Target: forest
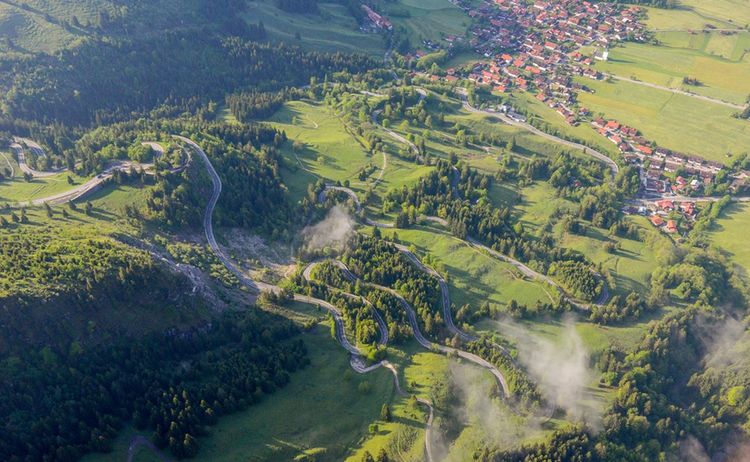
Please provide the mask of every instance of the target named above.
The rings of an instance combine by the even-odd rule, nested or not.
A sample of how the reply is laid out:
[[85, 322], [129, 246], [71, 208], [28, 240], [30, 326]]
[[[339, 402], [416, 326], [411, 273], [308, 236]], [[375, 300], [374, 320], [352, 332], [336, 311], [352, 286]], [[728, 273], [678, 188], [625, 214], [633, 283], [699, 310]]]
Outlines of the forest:
[[[71, 126], [109, 123], [129, 118], [136, 113], [145, 113], [163, 103], [174, 104], [197, 97], [205, 104], [224, 100], [224, 95], [232, 91], [252, 88], [262, 92], [307, 84], [312, 76], [323, 77], [338, 71], [361, 72], [375, 66], [372, 60], [363, 56], [309, 52], [283, 44], [275, 45], [258, 43], [235, 36], [225, 37], [187, 32], [170, 32], [156, 38], [112, 43], [103, 41], [90, 42], [54, 57], [45, 55], [15, 63], [13, 71], [6, 73], [0, 84], [5, 96], [1, 100], [5, 115], [17, 125], [19, 120], [64, 124]], [[140, 82], [136, 87], [129, 82]], [[106, 62], [106, 67], [96, 64]], [[78, 69], [89, 70], [83, 74]]]
[[0, 458], [7, 461], [46, 460], [66, 461], [76, 460], [88, 452], [111, 452], [113, 438], [126, 421], [130, 421], [160, 448], [166, 448], [177, 458], [194, 456], [199, 450], [198, 440], [220, 416], [245, 409], [288, 383], [290, 373], [307, 364], [306, 349], [301, 340], [293, 339], [298, 329], [288, 322], [254, 311], [226, 314], [222, 318], [186, 331], [171, 330], [143, 338], [136, 342], [124, 336], [107, 345], [84, 346], [73, 341], [66, 350], [57, 350], [47, 347], [18, 354], [0, 362], [3, 377], [0, 381]]

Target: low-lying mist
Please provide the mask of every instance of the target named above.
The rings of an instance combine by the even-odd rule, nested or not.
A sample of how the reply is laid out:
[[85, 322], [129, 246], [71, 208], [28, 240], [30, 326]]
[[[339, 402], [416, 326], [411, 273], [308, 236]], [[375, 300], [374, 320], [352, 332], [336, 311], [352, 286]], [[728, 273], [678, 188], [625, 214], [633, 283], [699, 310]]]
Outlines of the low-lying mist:
[[311, 252], [328, 248], [339, 251], [343, 249], [353, 234], [354, 230], [354, 223], [347, 209], [343, 206], [337, 205], [331, 209], [323, 220], [311, 226], [304, 228], [302, 232], [303, 243], [303, 250]]

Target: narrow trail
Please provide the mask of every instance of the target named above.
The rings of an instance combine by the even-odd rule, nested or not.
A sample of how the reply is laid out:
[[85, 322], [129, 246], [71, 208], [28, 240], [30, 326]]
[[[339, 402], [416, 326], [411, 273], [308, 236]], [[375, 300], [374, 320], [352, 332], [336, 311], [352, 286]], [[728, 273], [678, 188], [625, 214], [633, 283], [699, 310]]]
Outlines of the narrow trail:
[[164, 462], [169, 462], [173, 460], [157, 448], [149, 439], [142, 435], [136, 435], [130, 440], [128, 448], [127, 458], [127, 462], [133, 462], [137, 452], [141, 447], [145, 447], [155, 454], [158, 459]]

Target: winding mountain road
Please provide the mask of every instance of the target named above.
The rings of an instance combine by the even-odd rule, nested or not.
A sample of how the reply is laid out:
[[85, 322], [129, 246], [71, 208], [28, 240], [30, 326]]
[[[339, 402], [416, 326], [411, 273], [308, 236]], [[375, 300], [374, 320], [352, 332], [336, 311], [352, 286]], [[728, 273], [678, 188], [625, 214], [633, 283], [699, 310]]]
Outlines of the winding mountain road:
[[[257, 295], [261, 290], [270, 291], [278, 293], [282, 289], [276, 286], [260, 282], [253, 281], [242, 273], [226, 256], [216, 241], [213, 228], [212, 216], [222, 189], [221, 179], [205, 153], [199, 145], [188, 138], [177, 135], [173, 135], [192, 149], [204, 162], [211, 178], [212, 184], [212, 192], [205, 210], [203, 222], [206, 237], [212, 250], [228, 270], [235, 274], [244, 285]], [[299, 294], [294, 294], [293, 299], [300, 302], [317, 305], [326, 309], [332, 314], [334, 321], [336, 341], [351, 354], [350, 363], [351, 367], [358, 373], [366, 373], [384, 367], [390, 370], [393, 375], [397, 391], [403, 393], [399, 385], [397, 370], [392, 364], [385, 360], [370, 366], [365, 365], [360, 350], [350, 343], [346, 337], [344, 322], [338, 309], [327, 301]], [[434, 408], [430, 402], [422, 398], [417, 398], [418, 402], [428, 407], [429, 413], [425, 431], [425, 447], [427, 462], [434, 462], [431, 439]]]
[[26, 138], [14, 137], [14, 142], [10, 147], [16, 152], [18, 160], [19, 167], [23, 173], [29, 174], [36, 178], [42, 178], [56, 175], [64, 171], [66, 168], [61, 168], [50, 171], [40, 171], [32, 169], [26, 162], [24, 145], [34, 152], [39, 159], [46, 156], [41, 146], [32, 140]]
[[[495, 377], [506, 398], [510, 398], [511, 394], [508, 384], [501, 372], [494, 365], [474, 354], [455, 348], [433, 343], [426, 338], [420, 329], [416, 312], [409, 302], [397, 291], [391, 288], [368, 282], [362, 283], [382, 291], [387, 292], [395, 297], [405, 311], [414, 336], [418, 343], [423, 347], [428, 350], [441, 352], [448, 355], [455, 355], [486, 369]], [[402, 247], [398, 249], [403, 252], [412, 263], [423, 271], [442, 280], [438, 273], [422, 264], [413, 253]], [[443, 308], [448, 310], [448, 319], [452, 319], [450, 315], [450, 301], [446, 285], [440, 287], [445, 289], [443, 296]], [[341, 262], [333, 260], [346, 273], [355, 278], [357, 277]], [[306, 279], [311, 276], [312, 268], [317, 263], [311, 263], [305, 270], [303, 274]], [[453, 328], [456, 334], [465, 336], [469, 340], [475, 339], [457, 329], [454, 324]]]
[[466, 89], [459, 89], [459, 93], [461, 97], [464, 109], [470, 112], [484, 115], [498, 119], [509, 125], [515, 126], [523, 129], [548, 140], [567, 147], [582, 151], [585, 154], [591, 156], [604, 163], [608, 166], [611, 172], [611, 177], [614, 178], [619, 171], [619, 167], [617, 163], [608, 156], [603, 153], [585, 145], [555, 136], [541, 130], [528, 123], [514, 120], [502, 113], [478, 109], [474, 107], [468, 102]]
[[[22, 201], [14, 204], [20, 206], [36, 206], [45, 204], [54, 205], [62, 204], [79, 199], [97, 190], [114, 176], [116, 172], [128, 170], [132, 168], [141, 168], [149, 171], [154, 168], [154, 163], [140, 163], [128, 160], [118, 160], [110, 163], [105, 170], [83, 183], [71, 189], [52, 195], [27, 201]], [[10, 146], [17, 151], [19, 166], [24, 173], [29, 173], [35, 178], [45, 178], [58, 175], [65, 169], [44, 172], [31, 169], [26, 165], [22, 146], [17, 142]], [[141, 144], [149, 146], [156, 151], [155, 157], [163, 156], [164, 150], [160, 144], [148, 141]], [[31, 140], [24, 138], [15, 138], [28, 146], [34, 146], [30, 149], [43, 153], [42, 148]], [[175, 173], [187, 168], [193, 159], [189, 155], [186, 164], [170, 169], [170, 172]]]

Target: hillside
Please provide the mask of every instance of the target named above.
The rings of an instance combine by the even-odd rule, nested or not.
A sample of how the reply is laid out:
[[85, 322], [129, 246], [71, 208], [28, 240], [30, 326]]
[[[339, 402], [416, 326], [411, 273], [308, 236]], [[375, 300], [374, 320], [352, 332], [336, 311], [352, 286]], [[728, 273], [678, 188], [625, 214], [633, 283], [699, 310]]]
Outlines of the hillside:
[[197, 0], [179, 1], [0, 0], [0, 461], [203, 460], [402, 462], [474, 461], [557, 462], [744, 461], [750, 454], [750, 374], [748, 370], [748, 246], [743, 238], [750, 200], [747, 105], [747, 5], [734, 0], [617, 2], [488, 0]]

